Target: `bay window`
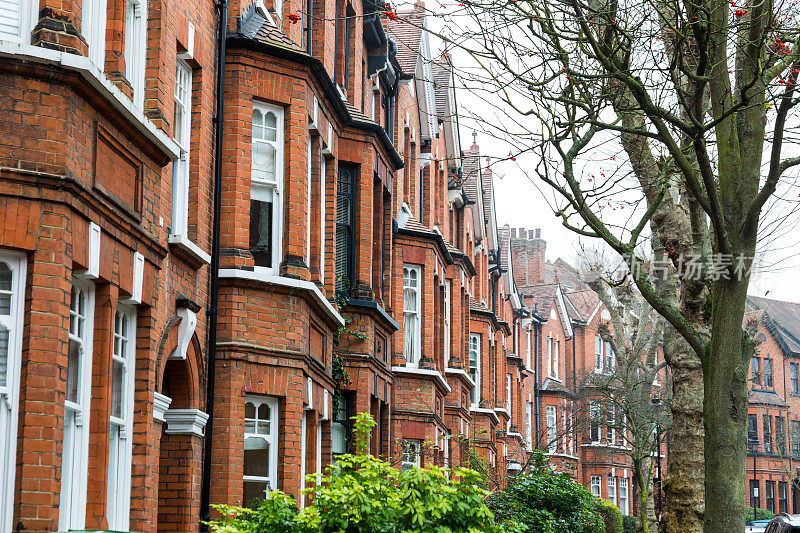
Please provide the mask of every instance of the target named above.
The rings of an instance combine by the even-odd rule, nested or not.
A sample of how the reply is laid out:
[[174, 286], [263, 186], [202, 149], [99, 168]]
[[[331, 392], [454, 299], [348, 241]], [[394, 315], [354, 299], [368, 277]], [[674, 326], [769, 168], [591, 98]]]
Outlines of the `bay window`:
[[272, 105], [258, 103], [253, 106], [252, 134], [251, 189], [249, 239], [249, 247], [256, 267], [275, 274], [282, 258], [282, 239], [283, 217], [282, 200], [284, 163], [283, 156], [284, 144], [283, 109]]
[[506, 410], [510, 418], [512, 412], [511, 408], [512, 402], [512, 374], [506, 374], [506, 400], [505, 404], [506, 406]]
[[628, 478], [622, 477], [619, 481], [619, 507], [621, 512], [623, 516], [627, 516], [629, 514], [628, 503]]
[[421, 459], [422, 441], [418, 439], [406, 439], [403, 441], [402, 458], [402, 472], [413, 468], [421, 468]]
[[525, 435], [526, 447], [527, 451], [532, 451], [533, 447], [532, 432], [532, 422], [533, 402], [527, 401], [525, 408]]
[[277, 490], [278, 430], [278, 401], [274, 398], [255, 396], [246, 396], [245, 401], [244, 440], [243, 500], [244, 505], [255, 499], [263, 499], [267, 491]]
[[601, 497], [602, 489], [602, 480], [601, 476], [596, 476], [592, 475], [591, 478], [591, 483], [590, 483], [592, 495], [596, 497]]
[[144, 99], [145, 61], [147, 41], [147, 7], [146, 0], [127, 0], [126, 5], [125, 34], [125, 47], [124, 54], [127, 79], [130, 83], [133, 90], [133, 102], [136, 107], [142, 108]]
[[352, 410], [352, 397], [338, 390], [334, 396], [333, 407], [333, 419], [331, 425], [331, 449], [334, 462], [340, 456], [350, 451], [350, 433], [351, 423], [350, 418]]
[[472, 407], [478, 407], [480, 403], [480, 375], [481, 377], [480, 366], [481, 338], [480, 334], [470, 334], [469, 347], [469, 369], [470, 375], [475, 384], [471, 391], [470, 399]]
[[349, 296], [354, 276], [355, 246], [355, 231], [356, 211], [355, 196], [357, 180], [356, 176], [358, 167], [341, 163], [338, 170], [337, 187], [336, 230], [335, 271], [336, 275], [335, 283], [337, 295]]
[[421, 354], [421, 267], [406, 265], [403, 270], [403, 337], [406, 366], [411, 367], [418, 367]]
[[451, 353], [451, 298], [452, 282], [449, 278], [445, 280], [444, 303], [444, 364], [446, 368], [449, 364]]
[[88, 46], [88, 57], [102, 72], [104, 69], [106, 29], [106, 20], [107, 0], [84, 0], [82, 7], [83, 9], [81, 27], [81, 32]]
[[107, 499], [107, 516], [109, 529], [123, 531], [129, 530], [130, 493], [131, 483], [131, 447], [135, 361], [135, 337], [136, 319], [133, 310], [120, 305], [115, 314], [114, 325], [111, 379], [110, 428], [110, 442]]
[[93, 285], [73, 279], [70, 301], [69, 331], [63, 440], [59, 519], [59, 530], [83, 529], [85, 524], [88, 448], [88, 435], [89, 429], [92, 358], [92, 343], [94, 296]]
[[600, 336], [596, 334], [595, 339], [595, 347], [594, 368], [595, 372], [599, 373], [603, 371], [603, 364], [602, 341]]
[[192, 70], [183, 60], [177, 60], [174, 93], [173, 138], [180, 148], [179, 157], [173, 163], [172, 204], [171, 213], [170, 242], [188, 241], [189, 166], [191, 124]]
[[11, 531], [13, 510], [16, 458], [19, 382], [21, 367], [21, 356], [24, 304], [25, 269], [26, 265], [24, 256], [0, 251], [0, 531]]
[[592, 443], [598, 443], [600, 440], [600, 407], [597, 401], [591, 401], [589, 406], [590, 432], [590, 438]]
[[608, 500], [615, 505], [617, 504], [616, 483], [616, 477], [612, 476], [609, 476], [608, 481]]

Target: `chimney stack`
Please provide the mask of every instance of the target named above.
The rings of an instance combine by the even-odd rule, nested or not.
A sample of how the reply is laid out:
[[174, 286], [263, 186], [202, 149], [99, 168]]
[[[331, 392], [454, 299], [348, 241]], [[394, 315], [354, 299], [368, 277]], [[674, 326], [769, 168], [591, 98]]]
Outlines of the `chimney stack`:
[[511, 228], [511, 240], [512, 262], [516, 285], [523, 286], [545, 283], [546, 241], [541, 238], [541, 229], [527, 230], [523, 228]]

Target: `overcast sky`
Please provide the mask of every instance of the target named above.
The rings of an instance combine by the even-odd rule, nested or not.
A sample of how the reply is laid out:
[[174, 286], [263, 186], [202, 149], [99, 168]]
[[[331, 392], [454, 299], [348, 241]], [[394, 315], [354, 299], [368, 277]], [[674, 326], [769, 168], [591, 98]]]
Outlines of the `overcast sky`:
[[[529, 229], [541, 228], [543, 237], [547, 242], [547, 259], [553, 261], [560, 257], [574, 264], [582, 246], [593, 248], [592, 240], [578, 235], [563, 227], [560, 219], [554, 216], [553, 206], [558, 203], [558, 199], [545, 183], [537, 182], [536, 177], [529, 177], [524, 170], [530, 168], [537, 163], [524, 155], [513, 162], [507, 160], [510, 146], [490, 133], [491, 126], [504, 123], [505, 110], [489, 95], [484, 92], [462, 89], [456, 93], [460, 116], [462, 149], [467, 150], [473, 141], [473, 132], [477, 131], [477, 140], [482, 156], [482, 166], [486, 165], [488, 155], [493, 172], [498, 225]], [[778, 188], [783, 200], [776, 200], [777, 204], [767, 205], [773, 215], [769, 229], [773, 236], [782, 233], [779, 237], [770, 239], [768, 247], [760, 252], [760, 263], [767, 266], [752, 276], [749, 293], [781, 300], [800, 302], [800, 214], [797, 209], [800, 189], [797, 178], [785, 177], [784, 189]], [[467, 71], [473, 63], [465, 52], [454, 49], [451, 53], [458, 78], [460, 69], [463, 79], [468, 77]], [[600, 163], [587, 161], [580, 170], [587, 174], [601, 171]], [[435, 37], [431, 42], [434, 58], [444, 49]], [[784, 156], [800, 154], [800, 146], [784, 150]], [[442, 4], [428, 2], [426, 6], [435, 11], [440, 10]], [[436, 30], [437, 20], [429, 16], [429, 25]]]

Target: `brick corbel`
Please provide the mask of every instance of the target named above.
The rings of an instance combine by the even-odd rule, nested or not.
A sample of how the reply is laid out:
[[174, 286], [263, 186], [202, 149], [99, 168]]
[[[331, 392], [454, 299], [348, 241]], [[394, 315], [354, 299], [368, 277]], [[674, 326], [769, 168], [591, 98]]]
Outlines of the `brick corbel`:
[[84, 56], [88, 56], [88, 44], [78, 29], [70, 13], [56, 10], [50, 7], [43, 7], [40, 12], [38, 22], [31, 33], [31, 44], [41, 47]]

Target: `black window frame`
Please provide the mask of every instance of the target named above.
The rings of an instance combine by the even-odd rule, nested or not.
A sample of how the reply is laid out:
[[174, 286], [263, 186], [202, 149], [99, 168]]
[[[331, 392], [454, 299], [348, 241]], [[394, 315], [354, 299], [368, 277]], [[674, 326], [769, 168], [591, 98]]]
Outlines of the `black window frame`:
[[747, 430], [748, 436], [748, 448], [755, 448], [759, 443], [758, 423], [758, 419], [756, 414], [748, 414], [748, 426]]
[[775, 511], [775, 484], [774, 480], [765, 480], [765, 508], [774, 514]]
[[783, 513], [788, 513], [788, 483], [785, 481], [778, 481], [778, 512]]
[[755, 509], [760, 508], [760, 486], [759, 480], [755, 479], [750, 479], [750, 499], [751, 507]]
[[[334, 452], [332, 445], [331, 448], [332, 462], [336, 462], [336, 460], [339, 456], [353, 452], [352, 445], [353, 445], [352, 436], [353, 422], [350, 418], [354, 416], [354, 400], [352, 391], [345, 391], [337, 389], [334, 393], [331, 422], [332, 424], [341, 424], [345, 429], [345, 451], [341, 453]], [[340, 409], [336, 402], [344, 402], [344, 418], [340, 418]]]

